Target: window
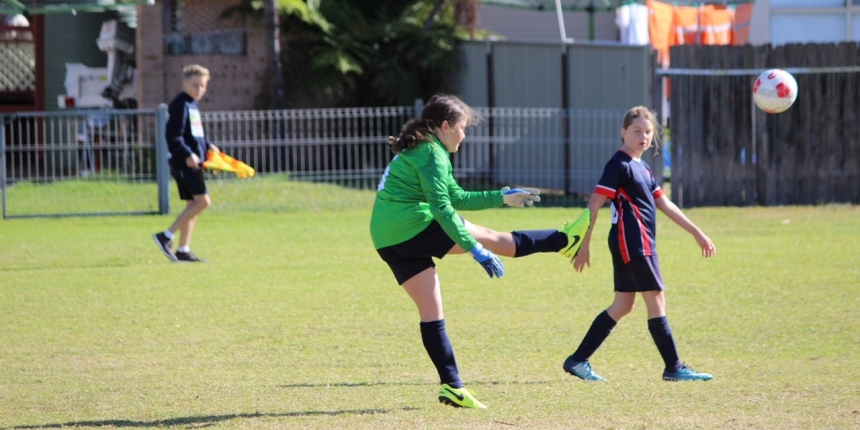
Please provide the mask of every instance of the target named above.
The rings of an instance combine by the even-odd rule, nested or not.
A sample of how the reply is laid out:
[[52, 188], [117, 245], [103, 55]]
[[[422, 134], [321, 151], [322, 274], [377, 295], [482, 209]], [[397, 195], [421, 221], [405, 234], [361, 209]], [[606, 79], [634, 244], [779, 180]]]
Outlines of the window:
[[771, 43], [775, 45], [790, 43], [836, 43], [850, 41], [860, 41], [860, 0], [770, 0], [770, 29]]
[[777, 45], [789, 43], [828, 43], [845, 41], [846, 35], [846, 28], [845, 16], [837, 14], [817, 15], [779, 15], [773, 14], [771, 18], [771, 34], [772, 44]]
[[851, 33], [852, 31], [851, 38], [852, 41], [860, 41], [860, 14], [856, 14], [852, 16]]
[[164, 24], [164, 47], [166, 55], [244, 55], [246, 43], [244, 19], [239, 17], [229, 18], [221, 18], [224, 2], [218, 2], [220, 6], [208, 0], [164, 0], [163, 10]]

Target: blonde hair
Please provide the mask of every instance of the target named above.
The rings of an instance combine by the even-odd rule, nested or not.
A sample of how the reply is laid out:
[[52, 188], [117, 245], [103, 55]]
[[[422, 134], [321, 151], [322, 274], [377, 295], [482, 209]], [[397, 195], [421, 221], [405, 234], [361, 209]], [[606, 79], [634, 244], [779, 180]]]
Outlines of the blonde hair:
[[646, 106], [637, 106], [630, 109], [626, 114], [623, 120], [622, 128], [627, 129], [636, 118], [643, 118], [651, 122], [655, 131], [654, 137], [652, 143], [655, 149], [655, 154], [659, 154], [660, 145], [662, 138], [663, 130], [661, 125], [657, 120], [657, 116], [655, 112]]
[[452, 126], [462, 119], [466, 119], [466, 127], [476, 125], [483, 119], [479, 113], [455, 96], [446, 94], [437, 94], [432, 97], [423, 108], [420, 117], [414, 119], [405, 124], [400, 134], [396, 137], [389, 137], [389, 142], [392, 152], [397, 153], [405, 149], [412, 148], [431, 139], [430, 135], [436, 131], [446, 121]]
[[198, 76], [205, 77], [209, 77], [210, 73], [208, 69], [202, 66], [195, 64], [183, 66], [182, 73], [182, 79], [187, 80]]

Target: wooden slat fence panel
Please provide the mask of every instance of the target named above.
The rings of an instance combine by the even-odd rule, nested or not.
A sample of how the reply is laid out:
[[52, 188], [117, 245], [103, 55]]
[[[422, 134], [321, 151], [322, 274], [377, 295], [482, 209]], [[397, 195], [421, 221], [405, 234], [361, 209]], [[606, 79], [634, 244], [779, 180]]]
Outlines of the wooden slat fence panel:
[[[766, 114], [753, 107], [750, 93], [755, 76], [725, 76], [671, 75], [672, 187], [672, 199], [683, 207], [803, 204], [838, 202], [860, 203], [860, 72], [795, 74], [799, 89], [798, 99], [788, 111], [777, 115]], [[795, 44], [776, 47], [766, 46], [725, 47], [721, 46], [679, 46], [671, 49], [672, 69], [749, 69], [860, 66], [857, 43], [835, 44]]]

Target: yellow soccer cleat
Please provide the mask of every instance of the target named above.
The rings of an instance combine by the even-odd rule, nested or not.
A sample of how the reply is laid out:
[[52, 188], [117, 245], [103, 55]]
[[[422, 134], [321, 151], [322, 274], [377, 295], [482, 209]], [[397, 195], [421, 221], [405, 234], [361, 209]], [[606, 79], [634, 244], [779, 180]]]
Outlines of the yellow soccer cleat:
[[440, 402], [454, 407], [486, 409], [486, 406], [473, 397], [465, 388], [454, 388], [447, 384], [443, 384], [438, 397]]
[[568, 244], [558, 252], [569, 258], [574, 258], [577, 254], [582, 244], [582, 242], [590, 226], [591, 216], [590, 210], [586, 208], [574, 222], [567, 221], [562, 228], [561, 231], [567, 235], [568, 239]]

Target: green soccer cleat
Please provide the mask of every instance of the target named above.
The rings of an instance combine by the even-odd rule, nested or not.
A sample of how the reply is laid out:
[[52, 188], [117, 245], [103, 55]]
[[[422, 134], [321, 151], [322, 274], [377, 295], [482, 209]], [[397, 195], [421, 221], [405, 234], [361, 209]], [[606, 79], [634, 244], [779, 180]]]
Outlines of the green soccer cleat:
[[560, 231], [568, 236], [568, 244], [558, 252], [569, 258], [574, 258], [577, 254], [582, 245], [582, 241], [590, 226], [591, 216], [590, 210], [586, 208], [574, 222], [567, 221]]
[[443, 384], [438, 397], [440, 402], [454, 407], [486, 409], [486, 406], [473, 397], [465, 388], [454, 388], [447, 384]]
[[677, 371], [673, 372], [664, 371], [663, 378], [666, 381], [707, 381], [713, 379], [712, 375], [706, 373], [696, 372], [685, 364]]

